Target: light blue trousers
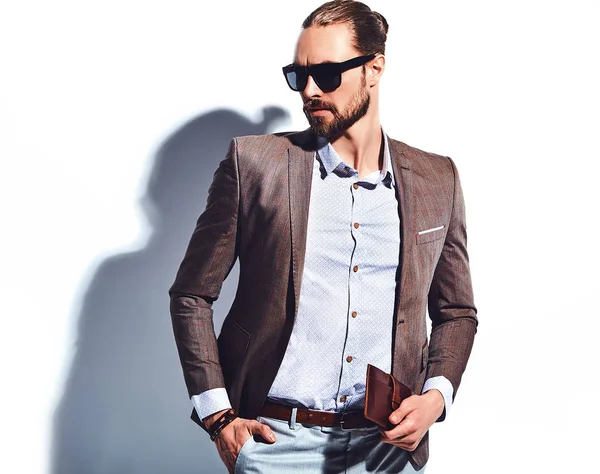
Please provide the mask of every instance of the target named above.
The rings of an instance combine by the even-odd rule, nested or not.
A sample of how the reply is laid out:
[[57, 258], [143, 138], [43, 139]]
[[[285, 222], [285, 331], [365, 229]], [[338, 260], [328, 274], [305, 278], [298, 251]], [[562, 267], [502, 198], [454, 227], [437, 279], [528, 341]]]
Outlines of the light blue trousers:
[[291, 473], [331, 474], [344, 473], [356, 474], [363, 473], [377, 473], [424, 474], [425, 468], [417, 471], [410, 465], [408, 452], [380, 441], [381, 437], [376, 428], [370, 428], [347, 430], [297, 423], [293, 420], [288, 422], [259, 416], [258, 421], [269, 425], [278, 439], [273, 445], [251, 438], [243, 446], [239, 454], [235, 469], [235, 474], [259, 473], [264, 474]]

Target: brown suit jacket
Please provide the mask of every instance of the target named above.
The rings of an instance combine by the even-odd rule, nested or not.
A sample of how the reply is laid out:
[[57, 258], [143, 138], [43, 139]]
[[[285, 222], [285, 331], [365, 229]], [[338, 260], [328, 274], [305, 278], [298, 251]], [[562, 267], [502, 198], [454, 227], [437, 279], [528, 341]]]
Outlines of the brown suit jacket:
[[[205, 211], [200, 216], [175, 281], [170, 290], [172, 323], [189, 396], [219, 387], [226, 388], [232, 404], [244, 418], [255, 418], [259, 413], [283, 358], [296, 316], [304, 263], [310, 191], [315, 147], [314, 135], [308, 130], [303, 132], [235, 138], [214, 176]], [[419, 394], [426, 378], [443, 375], [453, 384], [455, 396], [470, 353], [477, 325], [467, 254], [464, 203], [456, 167], [449, 158], [427, 153], [390, 138], [389, 143], [401, 223], [400, 263], [397, 276], [392, 374]], [[211, 307], [237, 257], [240, 263], [240, 275], [236, 296], [217, 341], [214, 331]], [[428, 458], [428, 440], [426, 435], [412, 455], [414, 465], [423, 466]], [[428, 343], [426, 325], [427, 306], [433, 325]], [[444, 225], [443, 229], [423, 234], [418, 232]], [[199, 422], [195, 411], [191, 417]]]

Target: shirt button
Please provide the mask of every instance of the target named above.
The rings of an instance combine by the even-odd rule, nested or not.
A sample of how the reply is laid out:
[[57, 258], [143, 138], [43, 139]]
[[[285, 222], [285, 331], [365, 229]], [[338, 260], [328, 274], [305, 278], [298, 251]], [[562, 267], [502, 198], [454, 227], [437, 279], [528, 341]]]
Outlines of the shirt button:
[[360, 224], [357, 222], [354, 223], [354, 228], [357, 229], [360, 227]]
[[348, 172], [350, 171], [350, 168], [347, 166], [345, 166], [344, 169], [347, 173]]
[[348, 363], [352, 362], [353, 358], [352, 356], [348, 356], [346, 359], [346, 360]]
[[354, 266], [353, 269], [354, 272], [357, 272], [358, 270], [358, 266]]
[[352, 317], [355, 318], [357, 317], [357, 312], [355, 311], [354, 310], [351, 314]]
[[359, 186], [358, 183], [354, 183], [353, 186], [354, 189], [358, 189]]
[[347, 397], [348, 396], [343, 395], [345, 396], [341, 396], [340, 398], [340, 402], [344, 403], [345, 401], [346, 403]]

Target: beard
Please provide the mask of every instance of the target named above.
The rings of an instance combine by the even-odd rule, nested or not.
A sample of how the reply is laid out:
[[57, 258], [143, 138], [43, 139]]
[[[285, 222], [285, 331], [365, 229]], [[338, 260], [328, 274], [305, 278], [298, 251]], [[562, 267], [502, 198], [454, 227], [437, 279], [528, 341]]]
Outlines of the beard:
[[[316, 135], [324, 137], [331, 141], [335, 138], [341, 135], [359, 120], [368, 112], [370, 104], [370, 96], [366, 89], [366, 77], [363, 75], [360, 88], [350, 101], [343, 111], [341, 112], [333, 105], [317, 99], [310, 100], [305, 103], [303, 109], [312, 130]], [[332, 113], [334, 119], [328, 120], [322, 116], [312, 116], [309, 109], [320, 108], [328, 110]]]

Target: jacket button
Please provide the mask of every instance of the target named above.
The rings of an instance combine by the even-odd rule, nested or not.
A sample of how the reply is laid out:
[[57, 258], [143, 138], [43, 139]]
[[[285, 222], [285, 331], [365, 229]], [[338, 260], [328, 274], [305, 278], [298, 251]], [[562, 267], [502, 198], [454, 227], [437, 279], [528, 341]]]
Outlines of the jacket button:
[[352, 356], [347, 356], [346, 360], [348, 363], [352, 362], [353, 358]]

